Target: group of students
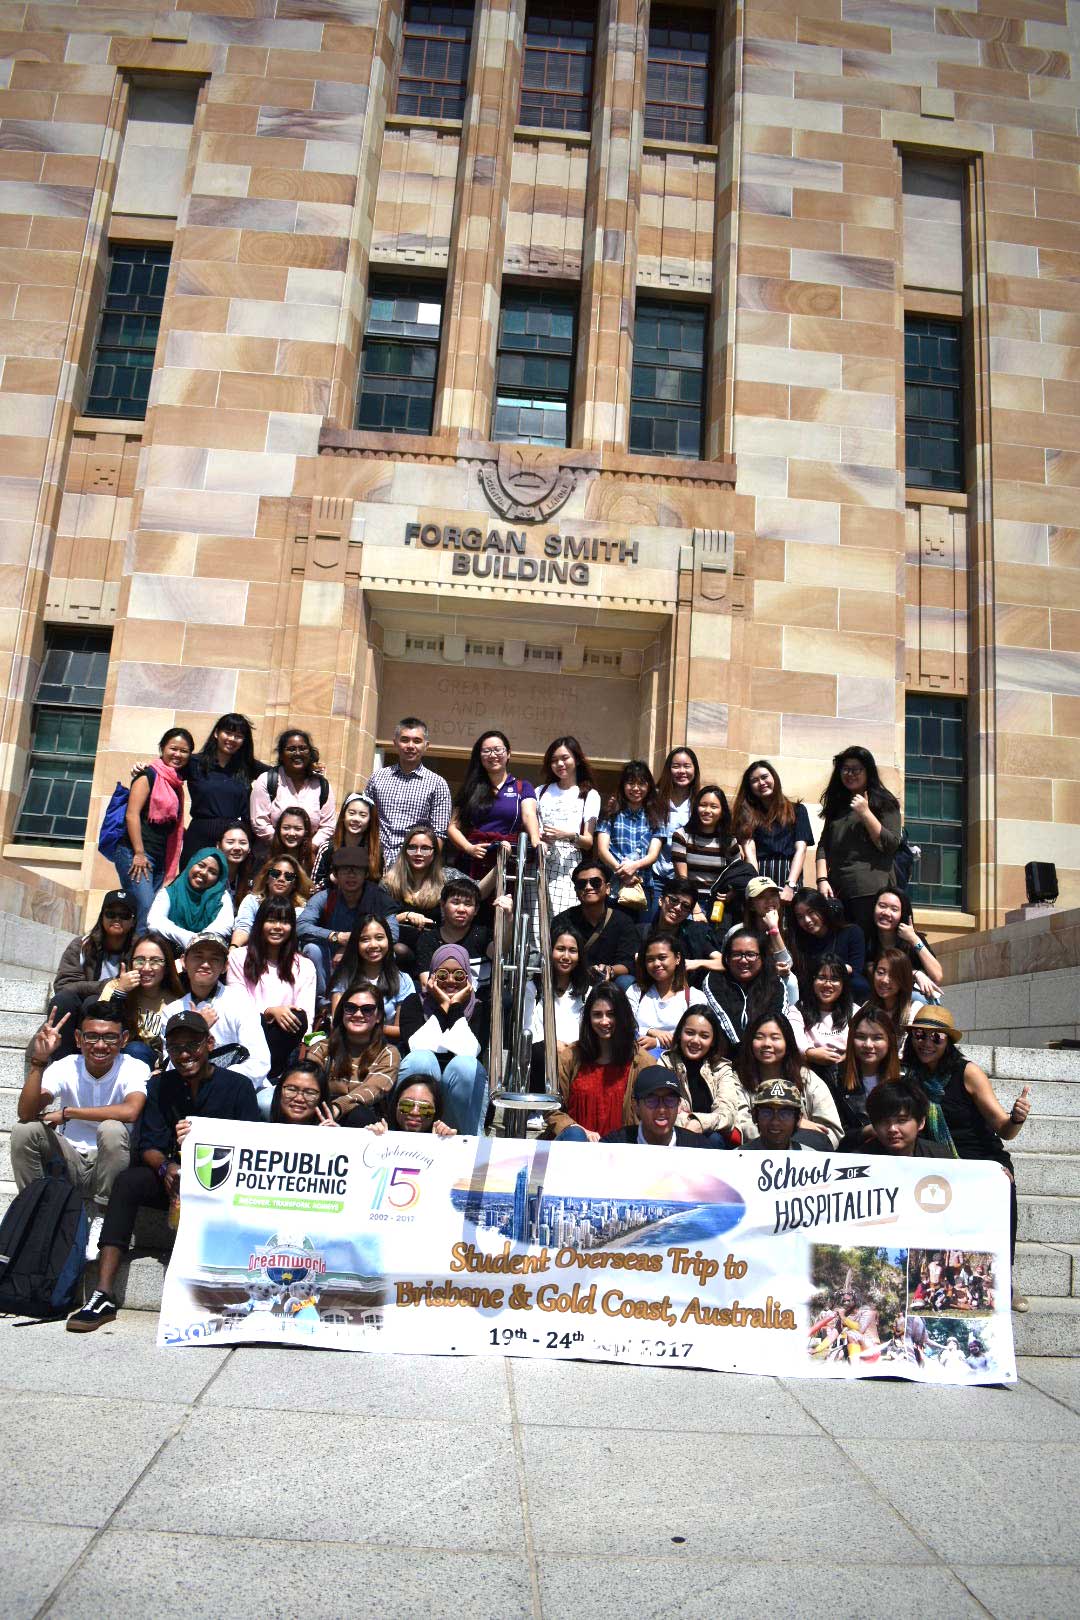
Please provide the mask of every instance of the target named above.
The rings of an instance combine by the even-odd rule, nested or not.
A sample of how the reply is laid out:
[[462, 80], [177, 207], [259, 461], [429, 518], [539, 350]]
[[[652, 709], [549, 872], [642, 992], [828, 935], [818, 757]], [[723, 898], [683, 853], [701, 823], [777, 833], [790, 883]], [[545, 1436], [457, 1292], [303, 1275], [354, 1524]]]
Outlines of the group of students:
[[542, 1121], [547, 1137], [782, 1151], [829, 1149], [996, 1159], [1012, 1175], [1003, 1142], [1017, 1133], [1030, 1107], [1026, 1092], [1004, 1111], [939, 999], [942, 968], [913, 926], [910, 902], [892, 876], [901, 841], [899, 808], [862, 747], [840, 753], [823, 796], [814, 888], [803, 879], [814, 836], [805, 806], [787, 799], [774, 766], [760, 759], [746, 769], [731, 808], [721, 787], [703, 782], [691, 748], [672, 749], [657, 780], [643, 761], [628, 762], [605, 803], [578, 740], [560, 736], [545, 751], [540, 788], [512, 774], [510, 741], [498, 730], [477, 737], [458, 791], [425, 765], [427, 726], [410, 716], [395, 728], [396, 756], [337, 807], [311, 737], [293, 728], [280, 734], [272, 768], [256, 760], [250, 723], [236, 713], [220, 718], [199, 754], [182, 728], [165, 733], [157, 759], [134, 770], [116, 864], [122, 887], [107, 893], [94, 926], [63, 953], [46, 1022], [34, 1042], [11, 1147], [15, 1178], [22, 1187], [57, 1150], [88, 1201], [99, 1287], [68, 1325], [85, 1332], [116, 1316], [112, 1285], [141, 1205], [174, 1203], [185, 1124], [192, 1115], [324, 1126], [475, 1134], [485, 1128], [492, 905], [500, 843], [544, 844], [551, 911], [551, 1020], [538, 1004], [532, 1030], [536, 1071], [545, 1069], [544, 1027], [554, 1028], [558, 1103]]

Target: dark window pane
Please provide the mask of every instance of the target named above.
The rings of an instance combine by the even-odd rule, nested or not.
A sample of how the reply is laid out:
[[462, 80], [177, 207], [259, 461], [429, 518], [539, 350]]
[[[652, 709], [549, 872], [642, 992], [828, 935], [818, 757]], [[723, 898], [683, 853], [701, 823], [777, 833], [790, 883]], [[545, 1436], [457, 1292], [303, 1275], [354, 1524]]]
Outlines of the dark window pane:
[[92, 365], [86, 412], [96, 416], [141, 419], [145, 414], [170, 258], [169, 247], [115, 247], [111, 251], [108, 278]]
[[686, 27], [689, 17], [664, 8], [653, 8], [650, 17], [645, 113], [645, 135], [660, 140], [703, 143], [709, 140], [709, 114], [708, 93], [711, 38], [708, 26]]
[[496, 399], [492, 431], [493, 439], [563, 446], [567, 444], [572, 390], [573, 356], [576, 305], [574, 299], [564, 294], [505, 288], [500, 312]]
[[905, 819], [909, 839], [923, 850], [908, 889], [914, 904], [962, 910], [966, 816], [966, 791], [964, 751], [965, 707], [964, 699], [910, 693], [906, 706]]
[[442, 285], [417, 279], [395, 279], [373, 276], [370, 286], [355, 426], [362, 429], [427, 435], [432, 431], [443, 299]]
[[433, 5], [414, 0], [406, 0], [403, 24], [403, 49], [394, 111], [402, 115], [458, 119], [463, 117], [467, 85], [467, 73], [473, 18], [473, 5]]
[[914, 487], [958, 491], [964, 488], [962, 424], [962, 365], [960, 328], [957, 322], [923, 316], [907, 316], [905, 323], [906, 439], [907, 484]]
[[34, 698], [33, 725], [28, 770], [15, 832], [16, 839], [55, 845], [81, 845], [85, 836], [108, 662], [109, 634], [105, 632], [51, 626], [46, 629], [46, 643]]
[[704, 417], [703, 408], [704, 357], [706, 309], [691, 305], [665, 305], [642, 299], [636, 308], [631, 400], [630, 449], [639, 453], [697, 459], [701, 456]]
[[526, 9], [519, 122], [524, 125], [563, 130], [589, 130], [590, 112], [594, 26], [592, 6], [574, 5], [571, 0], [537, 0]]

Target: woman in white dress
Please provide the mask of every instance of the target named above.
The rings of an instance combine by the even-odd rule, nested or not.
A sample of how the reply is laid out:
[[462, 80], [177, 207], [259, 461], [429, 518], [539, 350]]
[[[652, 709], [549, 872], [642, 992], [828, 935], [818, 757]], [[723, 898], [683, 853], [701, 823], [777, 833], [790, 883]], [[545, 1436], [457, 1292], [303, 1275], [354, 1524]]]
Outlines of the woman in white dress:
[[537, 796], [537, 805], [542, 839], [547, 851], [548, 892], [553, 917], [578, 902], [571, 879], [574, 868], [593, 845], [596, 821], [600, 812], [600, 797], [594, 783], [591, 768], [578, 740], [572, 736], [561, 736], [552, 742], [545, 753]]

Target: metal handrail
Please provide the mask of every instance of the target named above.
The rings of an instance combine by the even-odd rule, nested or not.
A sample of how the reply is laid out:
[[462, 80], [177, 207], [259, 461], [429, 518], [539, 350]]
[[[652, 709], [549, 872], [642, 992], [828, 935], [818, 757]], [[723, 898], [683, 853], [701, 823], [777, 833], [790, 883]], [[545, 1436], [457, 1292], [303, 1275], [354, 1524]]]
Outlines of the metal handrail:
[[[488, 1059], [489, 1088], [494, 1091], [497, 1076], [502, 1076], [503, 1050], [502, 1044], [503, 1024], [502, 978], [505, 952], [506, 915], [502, 907], [495, 907], [492, 957], [491, 1000]], [[505, 893], [506, 844], [499, 844], [495, 867], [495, 894], [498, 899]]]
[[[514, 890], [511, 933], [512, 962], [495, 950], [497, 969], [493, 986], [493, 1037], [491, 1043], [492, 1075], [498, 1060], [502, 1082], [492, 1087], [492, 1100], [509, 1113], [504, 1125], [509, 1134], [524, 1134], [524, 1113], [544, 1113], [561, 1106], [555, 1075], [554, 1023], [550, 991], [550, 934], [546, 880], [546, 852], [541, 845], [534, 856], [524, 832], [517, 843], [517, 879]], [[537, 911], [541, 946], [539, 972], [544, 994], [545, 1062], [545, 1090], [537, 1092], [530, 1090], [531, 1034], [526, 1026], [525, 1013], [529, 980], [537, 970], [530, 967], [533, 913]], [[497, 1047], [494, 1038], [495, 1007], [498, 1003], [498, 1033], [502, 1035], [502, 998], [506, 973], [512, 974], [512, 993], [505, 1065], [502, 1046]]]

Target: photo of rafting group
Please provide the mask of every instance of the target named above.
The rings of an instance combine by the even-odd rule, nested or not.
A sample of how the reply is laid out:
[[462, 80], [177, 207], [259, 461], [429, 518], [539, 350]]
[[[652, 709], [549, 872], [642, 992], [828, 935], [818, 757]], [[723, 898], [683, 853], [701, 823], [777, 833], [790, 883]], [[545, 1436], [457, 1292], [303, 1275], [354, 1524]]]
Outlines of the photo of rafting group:
[[807, 1351], [811, 1361], [842, 1364], [861, 1371], [894, 1365], [896, 1373], [916, 1367], [954, 1379], [966, 1369], [982, 1376], [999, 1370], [994, 1352], [1000, 1327], [994, 1315], [996, 1286], [993, 1255], [985, 1252], [815, 1245], [811, 1250], [812, 1288]]

